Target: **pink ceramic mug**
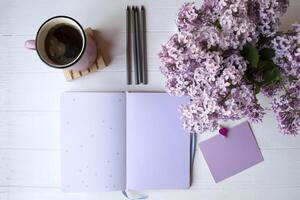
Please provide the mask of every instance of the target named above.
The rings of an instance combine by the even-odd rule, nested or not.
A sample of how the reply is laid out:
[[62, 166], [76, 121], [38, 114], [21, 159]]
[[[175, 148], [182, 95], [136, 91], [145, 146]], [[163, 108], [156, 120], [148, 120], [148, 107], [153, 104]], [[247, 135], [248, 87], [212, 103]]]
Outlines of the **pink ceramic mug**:
[[[97, 54], [97, 50], [95, 41], [87, 34], [79, 23], [75, 20], [69, 17], [65, 16], [56, 16], [49, 19], [41, 25], [37, 33], [35, 40], [28, 40], [24, 43], [26, 48], [36, 50], [41, 60], [51, 67], [61, 69], [68, 68], [79, 71], [86, 69], [93, 65], [96, 60]], [[45, 49], [45, 43], [47, 35], [52, 28], [61, 24], [68, 25], [77, 30], [80, 34], [82, 43], [82, 47], [80, 51], [76, 57], [69, 62], [65, 64], [59, 64], [50, 59]]]

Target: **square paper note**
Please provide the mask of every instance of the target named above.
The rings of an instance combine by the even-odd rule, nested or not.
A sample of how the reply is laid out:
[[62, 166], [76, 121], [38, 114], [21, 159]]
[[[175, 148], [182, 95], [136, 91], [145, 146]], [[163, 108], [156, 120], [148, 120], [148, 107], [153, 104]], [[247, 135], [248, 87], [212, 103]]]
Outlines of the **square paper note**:
[[224, 138], [222, 135], [218, 135], [205, 141], [200, 143], [200, 148], [211, 172], [215, 181], [215, 182], [219, 182], [263, 161], [263, 158], [249, 125], [247, 121], [235, 127], [230, 129], [229, 128], [228, 137]]

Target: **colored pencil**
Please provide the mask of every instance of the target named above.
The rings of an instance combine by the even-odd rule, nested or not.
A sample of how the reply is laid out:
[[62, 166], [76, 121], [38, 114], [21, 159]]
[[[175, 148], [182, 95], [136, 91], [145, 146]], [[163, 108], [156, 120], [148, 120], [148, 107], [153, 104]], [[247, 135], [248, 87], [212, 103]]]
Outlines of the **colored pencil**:
[[138, 75], [139, 83], [142, 83], [142, 68], [141, 61], [142, 63], [141, 56], [141, 41], [140, 34], [141, 36], [140, 29], [140, 18], [139, 9], [140, 8], [136, 7], [135, 12], [135, 18], [136, 34], [136, 39], [137, 51], [137, 55], [138, 71]]
[[128, 5], [127, 7], [126, 16], [126, 48], [127, 54], [126, 54], [127, 72], [127, 84], [130, 85], [132, 83], [131, 78], [131, 70], [132, 66], [131, 57], [131, 9]]
[[142, 77], [142, 82], [143, 84], [147, 84], [147, 56], [146, 33], [146, 12], [144, 6], [142, 6], [141, 9], [141, 39], [142, 61], [142, 70], [143, 74]]
[[140, 84], [139, 69], [138, 46], [137, 28], [137, 26], [136, 7], [133, 7], [132, 9], [133, 23], [132, 21], [133, 38], [133, 50], [134, 58], [135, 78], [135, 82], [136, 84]]

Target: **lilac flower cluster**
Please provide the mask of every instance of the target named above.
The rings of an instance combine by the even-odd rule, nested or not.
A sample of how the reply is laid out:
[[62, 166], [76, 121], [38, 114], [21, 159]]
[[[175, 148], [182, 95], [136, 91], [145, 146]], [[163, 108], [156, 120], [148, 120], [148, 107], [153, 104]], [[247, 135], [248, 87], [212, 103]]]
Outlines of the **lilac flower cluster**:
[[276, 116], [277, 120], [278, 121], [280, 130], [285, 134], [289, 134], [294, 135], [298, 134], [300, 125], [300, 109], [299, 111], [300, 103], [300, 97], [299, 92], [300, 88], [299, 85], [294, 84], [289, 88], [288, 93], [282, 94], [284, 95], [274, 97], [273, 101], [272, 102], [272, 109], [273, 109]]
[[[167, 43], [163, 45], [159, 55], [162, 64], [161, 71], [166, 78], [166, 90], [173, 95], [190, 97], [190, 102], [180, 107], [184, 127], [191, 132], [200, 133], [207, 131], [213, 131], [219, 127], [219, 121], [234, 120], [245, 118], [255, 122], [261, 121], [264, 115], [264, 110], [258, 102], [253, 86], [248, 84], [244, 79], [248, 63], [240, 53], [246, 43], [257, 45], [260, 37], [272, 38], [272, 45], [277, 53], [274, 61], [282, 70], [288, 72], [287, 76], [291, 74], [299, 79], [299, 71], [299, 44], [295, 49], [295, 42], [297, 38], [299, 43], [299, 35], [276, 36], [281, 16], [285, 13], [288, 6], [288, 0], [204, 0], [202, 7], [198, 9], [194, 3], [185, 3], [179, 10], [176, 21], [179, 32], [173, 35]], [[280, 112], [280, 108], [285, 113], [287, 108], [282, 106], [286, 98], [282, 97], [274, 101], [273, 108], [277, 110], [276, 115], [286, 133], [291, 130], [286, 124], [288, 117]], [[278, 85], [274, 84], [262, 89], [264, 93], [270, 96], [275, 95]], [[299, 106], [299, 96], [288, 102]], [[300, 34], [300, 27], [295, 25], [293, 29], [294, 33]], [[299, 126], [299, 117], [293, 121], [293, 128]], [[290, 59], [288, 64], [285, 59]]]
[[288, 134], [292, 134], [294, 135], [298, 133], [300, 129], [300, 24], [294, 24], [291, 29], [287, 34], [281, 35], [276, 36], [272, 41], [272, 46], [276, 53], [274, 59], [276, 63], [280, 69], [284, 84], [280, 87], [276, 87], [283, 89], [283, 93], [279, 90], [274, 90], [272, 95], [278, 95], [273, 98], [272, 107], [277, 119], [279, 123], [279, 127], [283, 133]]
[[259, 14], [257, 18], [257, 19], [259, 23], [258, 24], [259, 32], [264, 35], [264, 36], [269, 37], [275, 36], [280, 24], [280, 20], [279, 17], [285, 13], [289, 4], [288, 0], [258, 0], [258, 5], [259, 9], [255, 9]]
[[280, 34], [273, 39], [272, 42], [272, 47], [275, 51], [276, 52], [275, 57], [275, 63], [279, 66], [282, 71], [282, 74], [286, 77], [291, 76], [295, 78], [300, 78], [300, 28], [300, 24], [293, 24], [291, 30], [286, 34]]

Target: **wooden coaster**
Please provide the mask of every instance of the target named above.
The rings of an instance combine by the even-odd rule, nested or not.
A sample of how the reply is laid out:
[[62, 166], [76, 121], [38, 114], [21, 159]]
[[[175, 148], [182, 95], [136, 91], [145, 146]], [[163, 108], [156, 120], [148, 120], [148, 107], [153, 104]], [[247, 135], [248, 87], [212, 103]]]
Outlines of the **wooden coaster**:
[[101, 53], [100, 49], [100, 45], [99, 38], [98, 40], [95, 33], [94, 35], [94, 30], [90, 29], [92, 28], [87, 28], [85, 31], [95, 40], [97, 47], [97, 58], [95, 64], [94, 64], [90, 67], [87, 69], [82, 71], [78, 71], [70, 69], [64, 69], [63, 72], [66, 80], [69, 81], [85, 76], [89, 74], [97, 71], [106, 67], [107, 66], [105, 61]]

